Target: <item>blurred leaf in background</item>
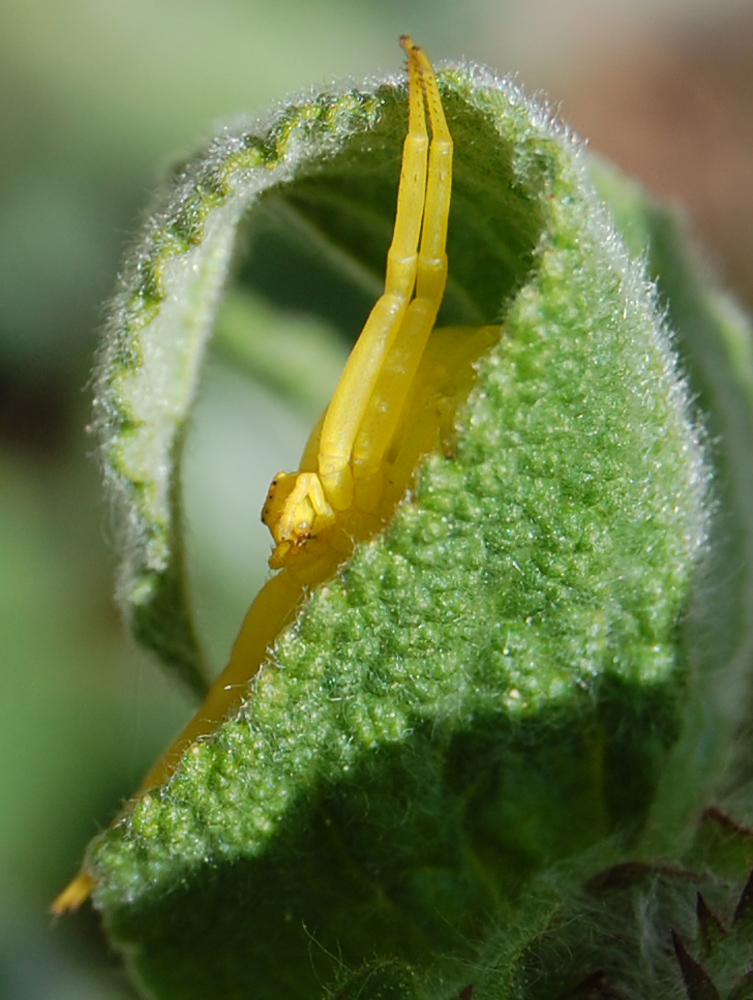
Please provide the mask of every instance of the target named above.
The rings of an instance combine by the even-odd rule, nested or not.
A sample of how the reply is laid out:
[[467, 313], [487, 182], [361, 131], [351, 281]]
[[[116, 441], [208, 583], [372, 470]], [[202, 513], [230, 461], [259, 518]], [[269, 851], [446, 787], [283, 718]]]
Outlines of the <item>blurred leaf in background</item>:
[[[125, 641], [111, 602], [113, 569], [96, 468], [87, 458], [88, 379], [102, 299], [110, 293], [122, 250], [163, 170], [208, 132], [214, 119], [262, 109], [291, 92], [346, 75], [357, 77], [398, 66], [396, 37], [409, 29], [437, 60], [467, 56], [520, 75], [529, 90], [545, 84], [570, 118], [624, 165], [648, 177], [626, 154], [654, 148], [656, 131], [665, 136], [678, 177], [712, 149], [736, 171], [717, 170], [694, 188], [662, 188], [662, 193], [688, 193], [722, 263], [751, 302], [750, 206], [746, 184], [752, 157], [748, 119], [751, 55], [749, 4], [706, 0], [618, 5], [572, 0], [437, 2], [278, 0], [274, 3], [233, 0], [40, 0], [32, 4], [9, 0], [0, 8], [0, 442], [0, 619], [5, 723], [0, 734], [0, 993], [13, 998], [128, 997], [131, 989], [105, 965], [94, 920], [83, 917], [49, 930], [47, 902], [72, 872], [83, 844], [137, 782], [144, 767], [191, 709]], [[235, 350], [232, 314], [226, 314], [189, 449], [187, 476], [194, 576], [214, 661], [218, 665], [264, 572], [268, 543], [257, 521], [266, 485], [278, 467], [292, 466], [345, 343], [341, 331], [316, 328], [327, 360], [321, 390], [285, 409], [270, 372], [255, 372], [256, 388], [226, 364]], [[229, 425], [253, 427], [263, 417], [280, 431], [259, 453], [241, 439], [231, 454], [215, 447]], [[635, 52], [669, 70], [682, 100], [657, 116], [656, 93], [667, 95], [667, 77], [636, 69]], [[644, 141], [625, 144], [627, 111], [639, 122], [658, 122]], [[282, 279], [306, 298], [306, 255]], [[730, 50], [740, 71], [698, 75], [701, 66], [731, 67]], [[625, 90], [625, 82], [644, 80], [644, 90]], [[718, 201], [724, 191], [735, 192], [729, 208]], [[714, 144], [702, 129], [714, 122]], [[615, 113], [616, 92], [628, 103]], [[588, 110], [576, 97], [591, 94]]]

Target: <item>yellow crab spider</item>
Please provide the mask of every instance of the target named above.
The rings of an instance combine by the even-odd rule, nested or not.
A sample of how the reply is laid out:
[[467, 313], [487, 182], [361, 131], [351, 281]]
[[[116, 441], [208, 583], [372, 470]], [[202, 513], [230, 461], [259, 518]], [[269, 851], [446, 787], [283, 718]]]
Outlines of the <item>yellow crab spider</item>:
[[[349, 358], [329, 406], [309, 437], [298, 472], [276, 475], [261, 516], [276, 542], [269, 566], [280, 571], [269, 580], [253, 602], [234, 645], [228, 665], [214, 683], [196, 715], [146, 775], [135, 797], [168, 781], [183, 754], [200, 738], [209, 734], [240, 701], [282, 628], [290, 621], [308, 590], [332, 577], [357, 543], [372, 536], [388, 521], [411, 482], [422, 455], [439, 446], [450, 451], [455, 409], [473, 385], [474, 363], [500, 336], [500, 327], [434, 330], [447, 279], [446, 243], [452, 180], [452, 143], [435, 74], [425, 52], [405, 36], [400, 41], [407, 55], [409, 82], [409, 123], [403, 151], [393, 238], [388, 254], [384, 294], [379, 297]], [[95, 885], [86, 865], [51, 905], [56, 915], [80, 906]]]
[[[377, 504], [381, 489], [372, 479], [378, 478], [385, 452], [394, 432], [394, 413], [399, 410], [417, 368], [441, 304], [447, 276], [446, 239], [451, 190], [452, 146], [434, 73], [425, 53], [405, 38], [401, 41], [408, 55], [409, 88], [409, 125], [404, 147], [393, 240], [388, 255], [384, 294], [379, 297], [349, 358], [318, 433], [315, 468], [275, 477], [263, 516], [277, 542], [271, 565], [283, 567], [308, 540], [337, 523], [339, 514], [355, 510], [371, 511]], [[432, 142], [429, 148], [426, 120], [427, 104], [432, 128]]]

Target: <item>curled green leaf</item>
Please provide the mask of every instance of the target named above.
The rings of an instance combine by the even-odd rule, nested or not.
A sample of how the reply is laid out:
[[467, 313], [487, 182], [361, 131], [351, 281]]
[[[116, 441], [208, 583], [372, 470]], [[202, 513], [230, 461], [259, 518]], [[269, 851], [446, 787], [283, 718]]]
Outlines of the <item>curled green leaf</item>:
[[[482, 982], [488, 996], [512, 996], [513, 973], [559, 910], [559, 897], [540, 888], [548, 872], [571, 870], [578, 884], [600, 867], [677, 839], [719, 770], [720, 754], [685, 753], [690, 744], [724, 746], [728, 731], [721, 700], [700, 711], [716, 661], [713, 640], [692, 648], [699, 576], [709, 573], [710, 469], [687, 386], [643, 263], [631, 257], [594, 191], [584, 155], [570, 137], [516, 87], [479, 67], [449, 67], [439, 77], [456, 153], [448, 253], [451, 269], [441, 322], [471, 326], [501, 322], [502, 340], [479, 362], [477, 383], [458, 415], [453, 454], [431, 454], [385, 533], [360, 547], [335, 578], [313, 593], [292, 625], [283, 631], [237, 716], [190, 750], [167, 787], [149, 792], [96, 844], [91, 856], [107, 926], [150, 996], [165, 998], [463, 996]], [[390, 79], [367, 88], [314, 97], [279, 110], [267, 121], [225, 131], [181, 171], [126, 273], [99, 368], [97, 412], [108, 476], [126, 509], [128, 560], [123, 589], [138, 631], [184, 668], [197, 658], [180, 563], [179, 458], [200, 364], [241, 222], [271, 211], [296, 219], [325, 253], [365, 276], [381, 273], [390, 235], [406, 114], [404, 81]], [[492, 981], [478, 969], [493, 944], [495, 971]], [[711, 634], [729, 633], [723, 614]], [[729, 669], [737, 684], [748, 663]], [[536, 883], [538, 906], [525, 896]]]

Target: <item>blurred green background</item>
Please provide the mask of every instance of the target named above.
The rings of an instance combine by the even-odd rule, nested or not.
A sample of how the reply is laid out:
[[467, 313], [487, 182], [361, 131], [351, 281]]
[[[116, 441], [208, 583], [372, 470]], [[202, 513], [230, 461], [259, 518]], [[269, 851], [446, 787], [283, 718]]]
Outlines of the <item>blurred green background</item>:
[[[110, 517], [103, 504], [87, 426], [90, 404], [87, 386], [103, 301], [114, 284], [118, 262], [164, 169], [208, 134], [215, 120], [259, 110], [301, 89], [401, 69], [398, 35], [409, 30], [437, 61], [467, 57], [517, 75], [529, 90], [546, 90], [556, 109], [576, 130], [660, 193], [684, 203], [721, 276], [749, 306], [753, 305], [753, 11], [748, 0], [499, 0], [359, 0], [5, 0], [0, 6], [0, 628], [3, 694], [0, 739], [0, 996], [11, 1000], [133, 997], [89, 910], [54, 923], [46, 913], [50, 900], [74, 872], [84, 846], [138, 782], [146, 766], [191, 710], [189, 703], [125, 637], [112, 602], [114, 571]], [[270, 388], [250, 385], [221, 357], [211, 362], [191, 439], [186, 475], [193, 578], [209, 649], [218, 668], [248, 603], [264, 577], [269, 546], [257, 516], [272, 473], [295, 464], [318, 400], [325, 398], [344, 347], [334, 335], [331, 361], [307, 400], [292, 412]], [[282, 280], [301, 288], [306, 276], [293, 271]]]

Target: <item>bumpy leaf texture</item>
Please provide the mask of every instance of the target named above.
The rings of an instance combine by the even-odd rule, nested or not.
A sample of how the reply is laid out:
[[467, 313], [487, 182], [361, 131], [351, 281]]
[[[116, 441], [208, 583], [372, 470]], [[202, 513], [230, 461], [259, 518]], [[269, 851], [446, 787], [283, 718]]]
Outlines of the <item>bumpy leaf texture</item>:
[[[148, 995], [167, 998], [457, 997], [486, 982], [484, 996], [521, 995], [510, 971], [557, 911], [559, 895], [541, 887], [548, 872], [579, 882], [605, 864], [673, 849], [716, 781], [750, 660], [750, 463], [737, 461], [750, 425], [750, 369], [739, 322], [710, 291], [695, 309], [696, 273], [666, 239], [641, 196], [604, 170], [599, 181], [617, 207], [632, 257], [594, 190], [590, 163], [567, 133], [514, 85], [479, 67], [448, 67], [439, 77], [456, 151], [443, 324], [502, 324], [501, 341], [479, 362], [477, 383], [458, 415], [453, 453], [427, 455], [411, 491], [382, 535], [359, 547], [337, 576], [311, 595], [293, 624], [283, 631], [238, 714], [190, 751], [167, 786], [147, 794], [91, 850], [98, 907]], [[294, 102], [264, 120], [225, 129], [198, 158], [179, 169], [124, 276], [100, 359], [96, 411], [107, 478], [124, 514], [126, 563], [121, 589], [137, 633], [200, 690], [200, 655], [185, 597], [180, 534], [179, 457], [203, 353], [238, 238], [273, 213], [295, 221], [323, 253], [378, 281], [390, 237], [406, 114], [405, 81], [391, 80]], [[493, 974], [476, 968], [494, 941]], [[662, 303], [645, 275], [645, 261], [660, 279]], [[706, 423], [713, 447], [703, 454]], [[667, 307], [678, 334], [664, 325]]]

